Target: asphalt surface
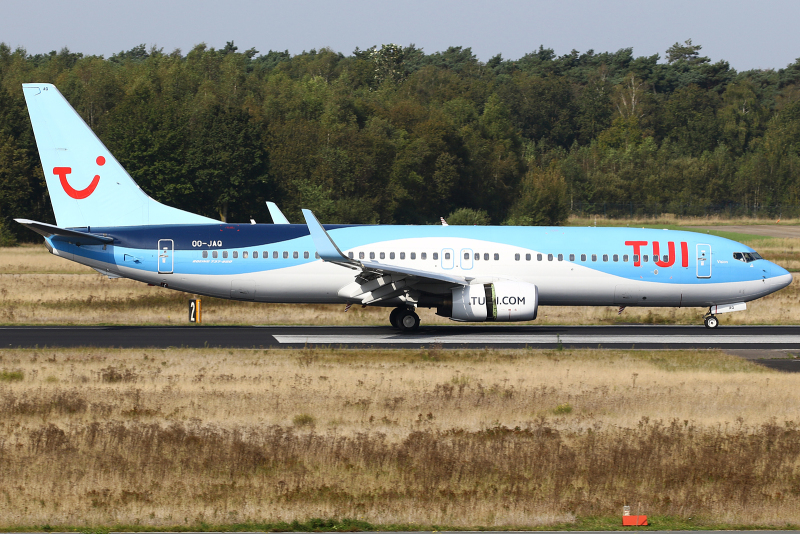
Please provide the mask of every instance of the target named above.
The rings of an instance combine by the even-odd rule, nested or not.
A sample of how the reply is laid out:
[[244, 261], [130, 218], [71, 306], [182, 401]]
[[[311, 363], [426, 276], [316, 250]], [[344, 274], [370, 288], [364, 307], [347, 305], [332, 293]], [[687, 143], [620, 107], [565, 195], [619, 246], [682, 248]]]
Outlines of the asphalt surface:
[[354, 348], [377, 347], [401, 347], [408, 348], [438, 345], [449, 348], [520, 347], [563, 348], [627, 348], [658, 349], [699, 348], [797, 350], [800, 356], [800, 326], [722, 326], [713, 330], [698, 326], [550, 326], [511, 326], [491, 325], [423, 326], [415, 333], [402, 333], [388, 326], [347, 327], [303, 326], [188, 326], [14, 326], [0, 327], [0, 347], [66, 347], [89, 346], [130, 348], [207, 347], [239, 348], [298, 347], [313, 345], [338, 346]]
[[16, 326], [0, 327], [0, 348], [80, 347], [155, 348], [183, 347], [260, 348], [323, 346], [358, 348], [413, 348], [437, 346], [444, 348], [516, 348], [525, 347], [546, 348], [667, 349], [712, 348], [723, 349], [752, 360], [769, 360], [769, 367], [790, 371], [800, 370], [800, 358], [795, 360], [794, 355], [800, 356], [800, 326], [721, 326], [713, 331], [700, 326], [536, 326], [473, 325], [423, 326], [415, 333], [403, 334], [389, 327], [243, 326], [239, 327], [189, 325], [173, 327], [108, 326]]

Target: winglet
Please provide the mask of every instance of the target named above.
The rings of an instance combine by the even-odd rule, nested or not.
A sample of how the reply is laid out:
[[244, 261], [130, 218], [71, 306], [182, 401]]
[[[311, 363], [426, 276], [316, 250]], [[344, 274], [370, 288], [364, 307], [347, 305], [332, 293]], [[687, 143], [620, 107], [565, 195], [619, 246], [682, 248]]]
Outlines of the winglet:
[[339, 264], [346, 264], [349, 266], [361, 267], [359, 262], [344, 255], [311, 211], [306, 209], [302, 209], [303, 214], [311, 236], [319, 255], [322, 260]]
[[267, 201], [266, 203], [274, 224], [291, 224], [274, 202]]

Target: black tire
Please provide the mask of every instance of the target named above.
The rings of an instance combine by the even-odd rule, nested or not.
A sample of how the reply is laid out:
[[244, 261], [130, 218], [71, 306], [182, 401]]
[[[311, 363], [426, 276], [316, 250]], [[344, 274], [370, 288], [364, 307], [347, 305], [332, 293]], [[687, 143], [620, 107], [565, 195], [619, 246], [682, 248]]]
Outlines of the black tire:
[[420, 320], [418, 316], [414, 311], [406, 309], [402, 309], [397, 317], [398, 328], [403, 332], [412, 332], [417, 330], [420, 324]]
[[719, 322], [718, 318], [714, 315], [709, 315], [704, 318], [704, 324], [706, 328], [713, 329], [718, 327], [719, 323]]
[[392, 327], [397, 328], [399, 329], [400, 327], [398, 320], [399, 315], [402, 310], [403, 312], [403, 308], [394, 308], [390, 314], [389, 320]]

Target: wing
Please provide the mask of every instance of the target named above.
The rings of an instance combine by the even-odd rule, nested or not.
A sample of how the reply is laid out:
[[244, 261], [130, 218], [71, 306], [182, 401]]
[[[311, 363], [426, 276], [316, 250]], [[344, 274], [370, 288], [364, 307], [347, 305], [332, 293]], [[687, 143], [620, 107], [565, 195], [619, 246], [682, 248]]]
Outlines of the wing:
[[366, 305], [397, 296], [411, 286], [422, 284], [444, 284], [452, 287], [469, 285], [473, 278], [376, 262], [351, 259], [342, 252], [311, 211], [303, 209], [303, 213], [318, 255], [322, 260], [361, 272], [355, 277], [355, 283], [342, 289], [340, 295], [360, 300]]

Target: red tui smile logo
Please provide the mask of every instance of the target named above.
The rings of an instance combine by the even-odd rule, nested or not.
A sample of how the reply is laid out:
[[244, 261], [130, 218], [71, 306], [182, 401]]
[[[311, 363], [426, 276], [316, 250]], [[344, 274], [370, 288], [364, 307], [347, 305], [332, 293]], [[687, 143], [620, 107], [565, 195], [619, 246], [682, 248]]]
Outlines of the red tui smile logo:
[[[95, 175], [89, 186], [82, 190], [75, 190], [68, 182], [67, 177], [72, 171], [71, 167], [53, 167], [53, 174], [59, 176], [61, 185], [64, 190], [71, 198], [78, 199], [85, 199], [93, 193], [99, 183], [100, 177], [99, 175]], [[105, 163], [105, 158], [102, 156], [98, 156], [96, 162], [98, 166], [103, 166]]]

